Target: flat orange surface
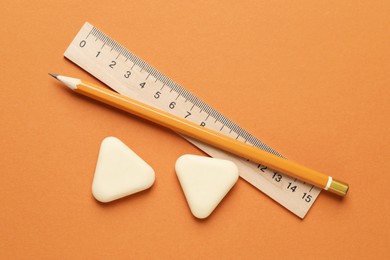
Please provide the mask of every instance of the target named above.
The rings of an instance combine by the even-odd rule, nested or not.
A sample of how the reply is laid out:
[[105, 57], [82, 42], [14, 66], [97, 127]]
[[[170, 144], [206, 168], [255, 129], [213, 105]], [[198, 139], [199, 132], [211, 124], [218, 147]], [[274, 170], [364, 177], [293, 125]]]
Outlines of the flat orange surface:
[[[388, 259], [390, 239], [389, 159], [390, 153], [390, 1], [218, 1], [214, 3], [190, 1], [7, 1], [1, 2], [0, 81], [0, 120], [0, 259], [369, 259]], [[47, 76], [48, 72], [82, 78], [97, 83], [95, 79], [63, 57], [63, 53], [85, 21], [89, 21], [122, 44], [290, 159], [348, 182], [351, 190], [344, 200], [323, 192], [303, 221], [241, 179], [208, 219], [199, 221], [191, 215], [174, 171], [175, 160], [184, 153], [204, 154], [172, 132], [72, 93]], [[117, 136], [156, 169], [156, 182], [150, 190], [107, 204], [98, 203], [91, 195], [91, 186], [100, 142], [107, 136]]]

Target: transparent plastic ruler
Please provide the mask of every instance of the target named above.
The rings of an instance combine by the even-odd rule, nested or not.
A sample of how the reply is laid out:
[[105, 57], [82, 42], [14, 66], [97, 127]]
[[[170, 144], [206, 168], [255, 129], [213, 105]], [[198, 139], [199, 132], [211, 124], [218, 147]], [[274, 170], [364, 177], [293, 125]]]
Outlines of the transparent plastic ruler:
[[[222, 133], [228, 136], [249, 144], [281, 157], [280, 154], [249, 133], [175, 82], [138, 57], [98, 29], [86, 22], [63, 55], [67, 58], [119, 93], [148, 104], [205, 127]], [[231, 160], [235, 162], [239, 168], [240, 176], [254, 186], [298, 216], [303, 218], [319, 194], [321, 189], [282, 174], [266, 167], [232, 155], [192, 139], [184, 137], [212, 157]]]

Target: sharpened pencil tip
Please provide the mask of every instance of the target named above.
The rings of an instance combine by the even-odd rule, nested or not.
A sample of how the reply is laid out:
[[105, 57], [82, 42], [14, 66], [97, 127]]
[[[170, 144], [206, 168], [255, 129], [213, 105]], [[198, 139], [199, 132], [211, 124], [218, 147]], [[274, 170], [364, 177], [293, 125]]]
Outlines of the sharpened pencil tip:
[[57, 79], [59, 79], [57, 77], [59, 76], [56, 74], [48, 73], [48, 74]]

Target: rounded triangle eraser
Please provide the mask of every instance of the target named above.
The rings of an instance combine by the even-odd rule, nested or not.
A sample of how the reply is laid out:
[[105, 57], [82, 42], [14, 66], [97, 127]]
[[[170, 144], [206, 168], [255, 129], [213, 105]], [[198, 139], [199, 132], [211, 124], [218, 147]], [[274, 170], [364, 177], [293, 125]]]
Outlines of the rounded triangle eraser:
[[102, 141], [96, 166], [92, 187], [92, 194], [99, 202], [109, 202], [138, 192], [147, 189], [152, 186], [155, 180], [155, 173], [152, 167], [121, 141], [115, 137], [107, 137]]
[[181, 186], [191, 211], [194, 216], [201, 219], [209, 216], [230, 190], [234, 186], [237, 181], [239, 176], [237, 166], [231, 161], [202, 156], [192, 155], [182, 155], [176, 162], [175, 169]]

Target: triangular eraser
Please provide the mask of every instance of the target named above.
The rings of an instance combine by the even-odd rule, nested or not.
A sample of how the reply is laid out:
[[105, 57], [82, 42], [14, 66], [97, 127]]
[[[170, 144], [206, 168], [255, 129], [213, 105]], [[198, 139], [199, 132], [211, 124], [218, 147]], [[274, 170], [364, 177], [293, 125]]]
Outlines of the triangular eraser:
[[205, 218], [209, 216], [234, 185], [239, 177], [237, 165], [230, 161], [202, 156], [192, 155], [182, 155], [177, 161], [175, 166], [176, 172], [192, 214], [198, 218]]
[[151, 166], [149, 165], [141, 158], [121, 141], [114, 137], [107, 137], [102, 141], [97, 162], [95, 173], [92, 186], [92, 194], [98, 201], [105, 202], [109, 202], [135, 193], [149, 188], [155, 182], [155, 173]]

